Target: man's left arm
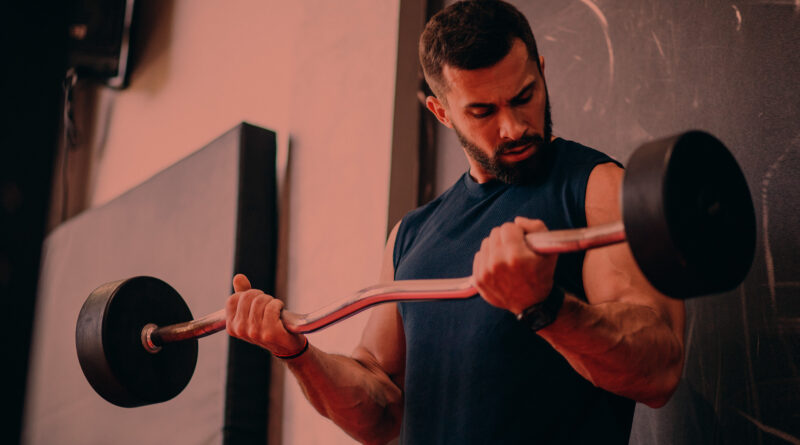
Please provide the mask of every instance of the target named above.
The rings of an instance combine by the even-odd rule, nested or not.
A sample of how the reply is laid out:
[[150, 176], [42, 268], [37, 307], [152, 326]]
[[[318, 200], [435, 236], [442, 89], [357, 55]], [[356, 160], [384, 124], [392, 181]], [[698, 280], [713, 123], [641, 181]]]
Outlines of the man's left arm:
[[[584, 287], [588, 303], [567, 294], [554, 322], [539, 330], [539, 334], [564, 356], [575, 370], [594, 385], [653, 407], [663, 406], [677, 387], [683, 364], [684, 305], [682, 301], [668, 298], [654, 289], [640, 272], [626, 243], [586, 251], [583, 270]], [[485, 301], [516, 313], [545, 299], [553, 285], [552, 279], [556, 256], [534, 254], [524, 243], [524, 233], [546, 229], [541, 221], [518, 218], [514, 222], [496, 228], [484, 242], [473, 264], [473, 279]], [[614, 164], [602, 164], [594, 168], [588, 182], [585, 201], [587, 222], [590, 226], [621, 220], [619, 197], [623, 171]]]
[[[555, 321], [538, 333], [561, 353], [576, 370], [595, 385], [654, 407], [663, 406], [677, 387], [682, 371], [684, 355], [684, 305], [682, 301], [668, 298], [653, 288], [642, 274], [635, 262], [627, 243], [586, 251], [583, 272], [584, 286], [588, 304], [568, 295]], [[623, 170], [612, 164], [602, 164], [594, 169], [590, 176], [586, 194], [586, 223], [590, 226], [621, 220], [620, 192]]]

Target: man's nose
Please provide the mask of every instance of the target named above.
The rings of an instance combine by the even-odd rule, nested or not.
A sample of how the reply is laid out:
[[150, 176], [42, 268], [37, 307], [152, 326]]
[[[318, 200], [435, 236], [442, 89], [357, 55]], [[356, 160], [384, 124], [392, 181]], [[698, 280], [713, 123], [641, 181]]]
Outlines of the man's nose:
[[524, 118], [519, 111], [511, 108], [504, 108], [499, 113], [498, 119], [499, 129], [499, 135], [501, 139], [510, 140], [516, 140], [522, 137], [525, 133], [528, 127]]

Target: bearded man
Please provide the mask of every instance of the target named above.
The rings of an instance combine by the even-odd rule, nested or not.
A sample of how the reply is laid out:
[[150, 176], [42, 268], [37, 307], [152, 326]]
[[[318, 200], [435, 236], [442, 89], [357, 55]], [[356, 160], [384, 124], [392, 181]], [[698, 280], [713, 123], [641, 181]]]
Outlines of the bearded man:
[[260, 345], [284, 359], [313, 406], [362, 443], [384, 443], [399, 435], [403, 444], [540, 444], [628, 443], [635, 400], [656, 408], [666, 403], [679, 381], [683, 364], [684, 306], [655, 291], [638, 270], [626, 243], [561, 256], [536, 254], [527, 247], [523, 235], [536, 231], [592, 226], [620, 220], [619, 193], [623, 172], [618, 163], [601, 152], [553, 135], [544, 64], [526, 18], [512, 6], [502, 1], [462, 1], [443, 9], [429, 21], [420, 40], [420, 62], [433, 93], [425, 104], [443, 125], [455, 130], [467, 157], [470, 170], [437, 199], [407, 214], [389, 235], [380, 281], [461, 277], [471, 275], [481, 297], [464, 300], [387, 304], [374, 308], [360, 344], [350, 357], [329, 354], [309, 345], [306, 337], [286, 332], [280, 318], [282, 302], [251, 288], [245, 276], [234, 276], [234, 291], [227, 304], [227, 328], [231, 335]]

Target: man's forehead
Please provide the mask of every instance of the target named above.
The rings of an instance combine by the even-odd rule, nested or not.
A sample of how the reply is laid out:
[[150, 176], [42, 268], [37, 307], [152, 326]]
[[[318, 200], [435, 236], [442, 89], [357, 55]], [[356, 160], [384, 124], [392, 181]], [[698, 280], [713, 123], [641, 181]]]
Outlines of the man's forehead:
[[535, 60], [531, 60], [524, 44], [521, 40], [516, 40], [508, 54], [496, 64], [490, 67], [471, 70], [455, 68], [449, 65], [444, 65], [442, 74], [447, 86], [448, 101], [455, 99], [459, 102], [469, 103], [476, 102], [492, 102], [498, 100], [507, 100], [515, 96], [522, 89], [537, 77], [538, 67]]

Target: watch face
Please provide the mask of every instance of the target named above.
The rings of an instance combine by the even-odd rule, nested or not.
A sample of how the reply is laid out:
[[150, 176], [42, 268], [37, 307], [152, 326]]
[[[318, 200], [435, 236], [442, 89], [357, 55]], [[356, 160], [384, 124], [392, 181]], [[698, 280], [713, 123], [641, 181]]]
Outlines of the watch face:
[[555, 319], [563, 303], [564, 297], [564, 293], [562, 289], [555, 286], [546, 299], [543, 301], [530, 307], [517, 316], [518, 320], [528, 325], [532, 330], [536, 331], [552, 323]]
[[523, 321], [531, 327], [532, 329], [537, 330], [549, 324], [552, 320], [551, 315], [541, 308], [536, 308], [538, 309], [533, 310], [527, 314], [523, 317]]

